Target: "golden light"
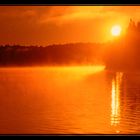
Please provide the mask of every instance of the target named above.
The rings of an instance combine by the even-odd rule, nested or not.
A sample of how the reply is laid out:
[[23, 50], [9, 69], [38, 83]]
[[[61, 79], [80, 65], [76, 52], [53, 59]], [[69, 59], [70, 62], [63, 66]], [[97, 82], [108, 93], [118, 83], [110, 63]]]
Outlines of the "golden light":
[[121, 34], [121, 30], [122, 30], [120, 25], [114, 25], [111, 29], [111, 34], [114, 36], [119, 36]]
[[[120, 114], [121, 116], [120, 111], [120, 92], [121, 92], [120, 90], [122, 82], [123, 77], [123, 73], [121, 72], [117, 72], [115, 77], [113, 78], [112, 83], [112, 90], [111, 94], [112, 92], [111, 107], [111, 124], [112, 126], [116, 126], [120, 123]], [[117, 130], [116, 129], [116, 133], [117, 133], [121, 132], [117, 129], [117, 127], [116, 128]]]

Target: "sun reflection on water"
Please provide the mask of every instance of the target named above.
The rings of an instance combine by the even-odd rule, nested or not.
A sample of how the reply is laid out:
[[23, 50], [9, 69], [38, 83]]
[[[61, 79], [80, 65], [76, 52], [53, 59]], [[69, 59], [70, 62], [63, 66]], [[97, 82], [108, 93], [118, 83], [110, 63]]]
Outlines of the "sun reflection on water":
[[[118, 72], [115, 74], [115, 78], [112, 79], [112, 91], [111, 106], [111, 125], [113, 126], [117, 126], [120, 122], [120, 88], [122, 81], [123, 74], [122, 72]], [[117, 130], [116, 129], [116, 133], [118, 133], [121, 131]]]

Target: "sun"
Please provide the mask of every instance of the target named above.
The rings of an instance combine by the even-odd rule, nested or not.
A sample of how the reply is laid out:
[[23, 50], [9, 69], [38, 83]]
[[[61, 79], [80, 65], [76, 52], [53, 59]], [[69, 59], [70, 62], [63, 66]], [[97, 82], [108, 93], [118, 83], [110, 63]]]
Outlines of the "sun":
[[120, 25], [114, 25], [113, 27], [112, 25], [111, 32], [112, 36], [119, 36], [121, 34], [121, 30], [122, 30]]

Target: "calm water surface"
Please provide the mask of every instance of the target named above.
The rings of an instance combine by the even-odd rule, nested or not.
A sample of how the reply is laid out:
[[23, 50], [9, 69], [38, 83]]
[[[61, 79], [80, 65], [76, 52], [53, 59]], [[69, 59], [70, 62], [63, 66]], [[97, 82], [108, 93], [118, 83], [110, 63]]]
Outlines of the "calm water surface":
[[0, 71], [0, 134], [140, 134], [140, 73], [135, 73], [129, 72], [129, 73], [105, 71], [99, 67], [51, 67], [50, 68], [44, 67], [40, 68], [1, 68]]

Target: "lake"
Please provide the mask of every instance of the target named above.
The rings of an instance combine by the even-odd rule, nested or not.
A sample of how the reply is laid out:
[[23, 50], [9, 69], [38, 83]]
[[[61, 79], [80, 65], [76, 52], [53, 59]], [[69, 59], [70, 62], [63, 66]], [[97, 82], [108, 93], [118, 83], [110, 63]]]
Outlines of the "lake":
[[90, 66], [84, 67], [36, 67], [14, 68], [0, 68], [0, 134], [140, 134], [140, 72], [127, 72], [129, 73], [120, 72], [106, 71], [100, 66]]

